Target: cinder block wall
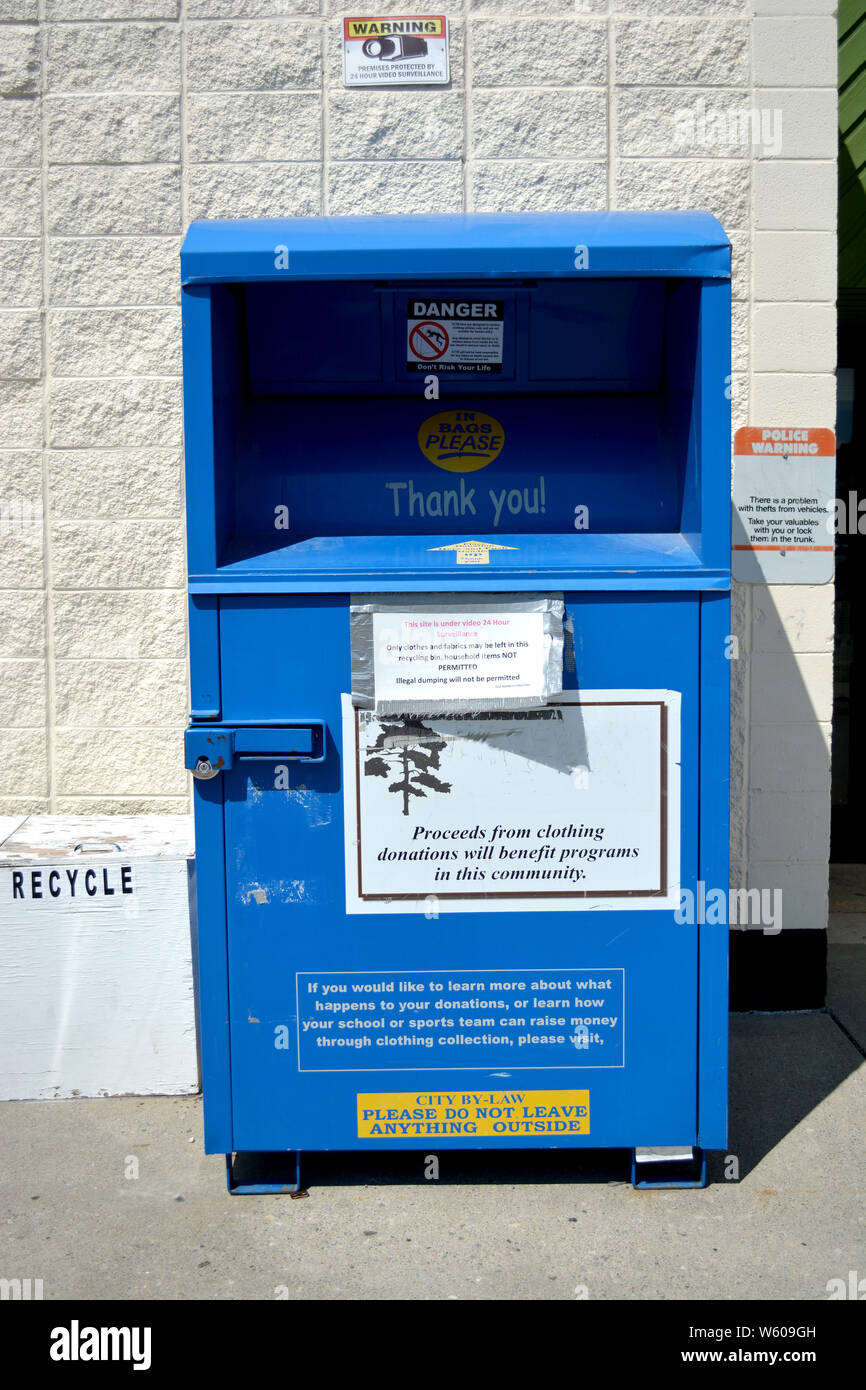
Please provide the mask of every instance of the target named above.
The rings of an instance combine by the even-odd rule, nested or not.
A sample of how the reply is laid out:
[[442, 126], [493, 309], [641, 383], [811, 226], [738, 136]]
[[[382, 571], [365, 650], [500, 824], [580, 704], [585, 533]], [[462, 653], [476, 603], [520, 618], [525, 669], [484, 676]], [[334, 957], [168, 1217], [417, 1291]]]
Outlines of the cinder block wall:
[[[724, 222], [736, 250], [734, 413], [736, 423], [834, 425], [836, 31], [833, 0], [451, 0], [453, 86], [448, 90], [348, 91], [341, 86], [340, 18], [352, 10], [334, 0], [0, 0], [0, 302], [0, 525], [0, 812], [184, 811], [189, 799], [180, 751], [186, 701], [177, 256], [182, 230], [195, 217], [519, 209], [708, 208]], [[832, 588], [738, 589], [735, 612], [741, 653], [734, 663], [733, 853], [737, 883], [785, 887], [785, 925], [823, 925], [828, 841]], [[406, 12], [405, 0], [379, 0], [359, 12]]]

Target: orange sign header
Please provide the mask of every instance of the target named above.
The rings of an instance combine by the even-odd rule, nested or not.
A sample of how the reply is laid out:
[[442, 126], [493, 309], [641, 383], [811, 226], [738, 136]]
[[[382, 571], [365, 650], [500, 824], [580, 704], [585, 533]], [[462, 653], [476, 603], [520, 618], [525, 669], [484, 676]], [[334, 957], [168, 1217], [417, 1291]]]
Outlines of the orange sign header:
[[828, 428], [782, 427], [765, 427], [747, 426], [736, 430], [734, 452], [736, 456], [755, 455], [834, 457], [836, 452], [834, 432]]

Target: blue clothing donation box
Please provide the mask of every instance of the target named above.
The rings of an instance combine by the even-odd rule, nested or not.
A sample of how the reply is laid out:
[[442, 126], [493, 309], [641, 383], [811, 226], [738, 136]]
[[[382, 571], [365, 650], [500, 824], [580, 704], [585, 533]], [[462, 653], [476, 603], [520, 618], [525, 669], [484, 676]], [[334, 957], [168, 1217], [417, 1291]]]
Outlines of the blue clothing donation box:
[[704, 1185], [705, 1151], [726, 1145], [727, 924], [703, 909], [728, 893], [730, 250], [722, 227], [703, 212], [355, 217], [193, 223], [182, 252], [192, 711], [185, 753], [195, 784], [202, 1058], [207, 1151], [227, 1154], [230, 1191], [293, 1191], [303, 1151], [600, 1148], [628, 1148], [637, 1185]]

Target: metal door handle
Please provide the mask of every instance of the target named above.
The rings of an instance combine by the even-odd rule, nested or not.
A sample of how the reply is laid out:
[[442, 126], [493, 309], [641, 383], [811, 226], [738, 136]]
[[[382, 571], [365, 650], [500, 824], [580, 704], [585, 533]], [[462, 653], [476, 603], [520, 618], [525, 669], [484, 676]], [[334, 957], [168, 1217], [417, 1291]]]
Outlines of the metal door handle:
[[325, 721], [318, 719], [290, 720], [281, 725], [224, 727], [211, 725], [187, 728], [185, 735], [185, 766], [197, 779], [208, 780], [233, 767], [235, 759], [246, 760], [265, 759], [321, 762], [325, 759], [326, 731]]

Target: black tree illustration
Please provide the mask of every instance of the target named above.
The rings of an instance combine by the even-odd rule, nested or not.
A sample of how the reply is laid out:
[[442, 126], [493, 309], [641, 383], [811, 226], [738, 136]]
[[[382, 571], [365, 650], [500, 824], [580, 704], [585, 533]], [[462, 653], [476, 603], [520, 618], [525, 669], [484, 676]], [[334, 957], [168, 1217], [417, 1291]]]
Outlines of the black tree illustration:
[[440, 769], [440, 754], [447, 746], [447, 742], [418, 720], [405, 716], [398, 722], [380, 724], [381, 732], [369, 749], [364, 768], [365, 775], [387, 777], [397, 775], [399, 779], [389, 784], [388, 791], [403, 793], [403, 814], [409, 816], [409, 796], [426, 797], [424, 788], [444, 793], [451, 792], [451, 784], [442, 781], [433, 774]]

